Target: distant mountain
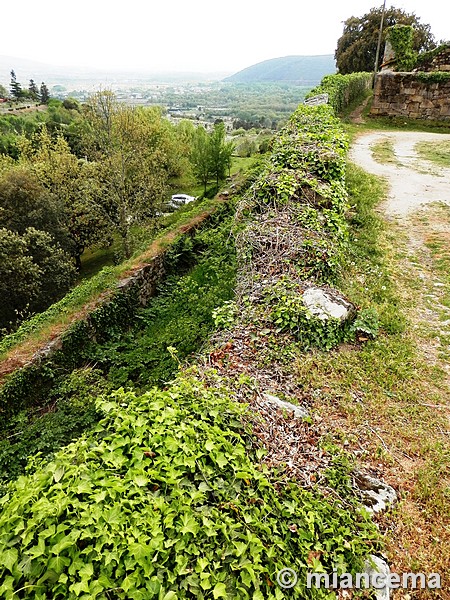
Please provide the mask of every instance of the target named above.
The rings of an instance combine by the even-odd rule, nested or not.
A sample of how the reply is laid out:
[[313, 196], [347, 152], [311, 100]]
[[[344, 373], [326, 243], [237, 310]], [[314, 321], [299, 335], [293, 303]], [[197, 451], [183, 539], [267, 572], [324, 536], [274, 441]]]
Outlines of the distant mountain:
[[319, 83], [324, 75], [335, 73], [336, 69], [335, 61], [333, 55], [303, 56], [290, 56], [266, 60], [246, 68], [223, 80], [225, 81], [239, 83], [272, 82], [293, 82], [301, 84], [314, 86]]

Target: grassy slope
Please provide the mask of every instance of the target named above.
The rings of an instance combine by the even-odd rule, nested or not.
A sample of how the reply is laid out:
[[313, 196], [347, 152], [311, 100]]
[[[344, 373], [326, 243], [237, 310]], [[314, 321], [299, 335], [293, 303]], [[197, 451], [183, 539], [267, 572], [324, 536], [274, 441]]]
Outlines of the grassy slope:
[[198, 204], [191, 205], [167, 218], [161, 233], [155, 236], [154, 241], [149, 245], [148, 240], [143, 242], [143, 247], [129, 260], [124, 262], [117, 266], [105, 268], [96, 275], [77, 286], [60, 301], [52, 306], [43, 313], [39, 314], [25, 322], [18, 330], [0, 341], [0, 377], [26, 362], [38, 348], [64, 331], [76, 320], [83, 316], [86, 312], [93, 309], [104, 296], [112, 293], [117, 282], [150, 261], [153, 257], [159, 254], [179, 236], [215, 210], [215, 206], [222, 200], [206, 200]]

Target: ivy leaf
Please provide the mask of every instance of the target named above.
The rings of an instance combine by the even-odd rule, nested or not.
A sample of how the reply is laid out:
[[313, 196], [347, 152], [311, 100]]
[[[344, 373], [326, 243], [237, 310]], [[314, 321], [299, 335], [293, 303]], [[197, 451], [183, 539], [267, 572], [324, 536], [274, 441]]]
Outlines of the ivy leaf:
[[148, 481], [145, 475], [135, 475], [133, 478], [134, 483], [139, 487], [143, 487], [147, 485]]
[[228, 596], [225, 584], [220, 582], [216, 584], [213, 590], [213, 597], [216, 599], [222, 597], [227, 598]]
[[18, 559], [18, 552], [16, 548], [7, 549], [0, 554], [0, 560], [2, 565], [4, 566], [12, 573], [13, 566], [17, 563]]
[[60, 481], [62, 478], [64, 474], [65, 470], [63, 466], [59, 466], [55, 471], [53, 474], [53, 478], [56, 483]]
[[188, 533], [192, 533], [195, 537], [199, 530], [199, 526], [194, 517], [186, 513], [182, 517], [182, 527], [180, 531], [184, 535]]

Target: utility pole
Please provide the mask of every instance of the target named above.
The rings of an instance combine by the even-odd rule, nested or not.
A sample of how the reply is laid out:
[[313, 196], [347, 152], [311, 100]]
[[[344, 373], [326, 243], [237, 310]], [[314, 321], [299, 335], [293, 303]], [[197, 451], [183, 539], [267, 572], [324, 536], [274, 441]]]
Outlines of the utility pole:
[[386, 0], [384, 0], [382, 11], [381, 21], [376, 52], [375, 63], [374, 68], [373, 81], [372, 88], [373, 86], [374, 88], [377, 75], [378, 69], [379, 58], [381, 46], [383, 27], [385, 14]]

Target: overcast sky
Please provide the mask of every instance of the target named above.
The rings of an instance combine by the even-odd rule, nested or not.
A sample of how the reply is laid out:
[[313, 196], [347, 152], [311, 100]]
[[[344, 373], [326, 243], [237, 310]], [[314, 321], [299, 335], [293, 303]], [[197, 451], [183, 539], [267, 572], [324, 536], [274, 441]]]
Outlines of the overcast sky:
[[[229, 0], [218, 3], [210, 0], [124, 0], [114, 3], [110, 0], [78, 0], [71, 2], [64, 0], [3, 0], [0, 11], [0, 55], [16, 56], [57, 65], [159, 71], [233, 72], [262, 60], [289, 55], [333, 54], [343, 28], [343, 21], [352, 16], [362, 16], [375, 6], [382, 6], [382, 0], [378, 4], [372, 0], [275, 0], [269, 2], [258, 0]], [[428, 23], [437, 39], [450, 39], [450, 3], [446, 0], [387, 0], [387, 7], [393, 5], [419, 17], [422, 23]]]

